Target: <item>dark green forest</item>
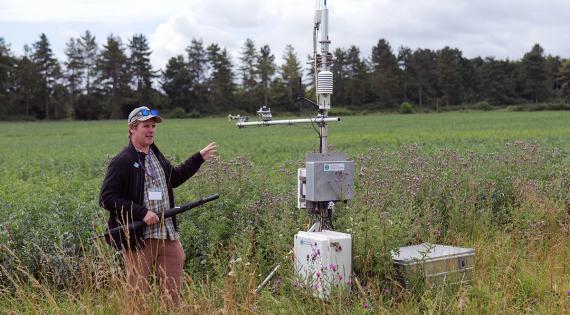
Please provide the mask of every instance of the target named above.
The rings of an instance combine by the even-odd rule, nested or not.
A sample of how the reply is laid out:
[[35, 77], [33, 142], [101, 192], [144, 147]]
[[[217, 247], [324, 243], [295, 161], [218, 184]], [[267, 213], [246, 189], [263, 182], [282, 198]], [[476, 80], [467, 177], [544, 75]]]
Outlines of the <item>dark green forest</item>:
[[[153, 69], [150, 61], [151, 51], [146, 37], [141, 34], [134, 35], [125, 43], [118, 37], [110, 34], [102, 43], [87, 30], [79, 38], [70, 38], [66, 44], [64, 60], [57, 60], [45, 33], [30, 45], [25, 45], [23, 56], [16, 56], [4, 39], [0, 36], [0, 119], [20, 120], [53, 119], [122, 119], [136, 105], [147, 105], [173, 117], [195, 117], [234, 113], [252, 113], [261, 105], [268, 104], [274, 112], [291, 113], [302, 110], [296, 100], [300, 87], [305, 95], [311, 96], [312, 74], [303, 57], [299, 57], [292, 45], [288, 45], [282, 55], [282, 64], [277, 66], [275, 54], [268, 45], [259, 46], [248, 38], [241, 49], [239, 61], [234, 65], [227, 49], [215, 43], [207, 45], [200, 39], [193, 39], [186, 48], [184, 54], [170, 57], [164, 69]], [[398, 110], [404, 102], [420, 110], [437, 111], [453, 108], [458, 105], [471, 106], [483, 109], [522, 103], [527, 109], [539, 108], [546, 103], [558, 104], [560, 108], [567, 108], [570, 100], [570, 59], [546, 54], [540, 44], [536, 44], [526, 52], [521, 52], [521, 60], [502, 60], [492, 57], [465, 58], [459, 48], [444, 47], [438, 50], [401, 48], [394, 49], [386, 39], [380, 39], [370, 52], [361, 52], [358, 47], [336, 48], [334, 52], [335, 62], [333, 68], [335, 87], [332, 101], [334, 106], [357, 111]]]

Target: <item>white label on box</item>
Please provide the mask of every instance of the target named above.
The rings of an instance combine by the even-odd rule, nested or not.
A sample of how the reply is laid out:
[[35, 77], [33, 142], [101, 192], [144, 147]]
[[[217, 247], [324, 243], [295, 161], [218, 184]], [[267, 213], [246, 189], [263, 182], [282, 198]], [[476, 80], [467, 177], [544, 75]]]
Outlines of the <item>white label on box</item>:
[[332, 163], [328, 164], [324, 164], [324, 171], [327, 172], [344, 171], [345, 169], [345, 164], [343, 163]]

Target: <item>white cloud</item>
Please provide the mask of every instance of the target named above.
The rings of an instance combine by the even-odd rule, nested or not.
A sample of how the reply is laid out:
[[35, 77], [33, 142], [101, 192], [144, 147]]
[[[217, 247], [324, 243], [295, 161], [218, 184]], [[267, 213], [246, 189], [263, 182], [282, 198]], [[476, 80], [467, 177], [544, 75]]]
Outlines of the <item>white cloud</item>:
[[161, 0], [160, 2], [148, 0], [127, 1], [123, 0], [52, 0], [48, 1], [38, 0], [1, 0], [4, 2], [0, 6], [0, 21], [50, 22], [104, 22], [108, 23], [139, 22], [160, 19], [177, 12], [177, 8], [182, 7], [186, 9], [188, 1], [170, 0]]
[[[142, 33], [148, 36], [153, 52], [152, 60], [156, 67], [162, 67], [170, 57], [183, 53], [192, 38], [202, 38], [205, 45], [216, 43], [229, 50], [235, 61], [245, 38], [252, 38], [258, 47], [268, 43], [279, 61], [286, 44], [293, 44], [302, 62], [312, 48], [312, 21], [315, 1], [299, 0], [278, 1], [274, 0], [164, 0], [158, 1], [144, 0], [132, 1], [110, 0], [60, 0], [42, 1], [20, 0], [3, 0], [0, 4], [0, 24], [9, 26], [11, 22], [25, 23], [37, 28], [37, 34], [43, 32], [42, 23], [67, 25], [57, 34], [47, 34], [50, 39], [56, 35], [59, 42], [65, 34], [79, 34], [89, 27], [101, 27], [99, 31], [92, 29], [101, 43], [109, 30], [115, 33], [126, 34]], [[493, 56], [500, 58], [520, 59], [535, 43], [540, 43], [548, 54], [570, 57], [570, 38], [567, 21], [570, 10], [570, 1], [565, 0], [329, 0], [330, 14], [330, 34], [333, 47], [359, 46], [363, 57], [369, 57], [372, 47], [381, 38], [387, 38], [395, 52], [401, 44], [413, 49], [420, 48], [440, 49], [447, 45], [461, 49], [466, 57]], [[8, 41], [20, 37], [16, 29], [2, 32]], [[24, 39], [27, 43], [36, 40], [36, 36]], [[64, 42], [57, 47], [64, 47]]]
[[213, 24], [230, 26], [236, 28], [256, 27], [270, 22], [270, 15], [272, 14], [270, 5], [271, 1], [251, 0], [236, 1], [230, 0], [221, 0], [217, 1], [205, 1], [201, 4], [202, 8], [201, 12], [206, 15], [201, 15], [201, 21], [206, 23], [209, 21]]
[[190, 43], [192, 39], [198, 39], [203, 41], [205, 46], [211, 43], [217, 43], [224, 47], [236, 47], [238, 42], [234, 38], [231, 33], [213, 26], [204, 25], [200, 25], [194, 18], [185, 16], [175, 16], [170, 18], [165, 22], [160, 24], [153, 33], [150, 34], [149, 39], [150, 46], [153, 51], [152, 60], [153, 64], [158, 67], [162, 68], [170, 58], [180, 54], [185, 55], [185, 49]]
[[[312, 10], [299, 11], [298, 8], [290, 5], [276, 6], [270, 1], [248, 0], [237, 3], [229, 0], [224, 0], [216, 2], [207, 2], [196, 6], [196, 10], [188, 15], [171, 17], [159, 24], [155, 31], [150, 34], [150, 41], [153, 51], [153, 63], [162, 67], [170, 57], [180, 54], [185, 54], [184, 50], [190, 43], [193, 38], [202, 39], [205, 46], [215, 42], [228, 50], [233, 58], [234, 64], [238, 62], [239, 54], [245, 39], [250, 38], [254, 40], [258, 48], [268, 43], [278, 60], [287, 44], [292, 44], [296, 47], [309, 46], [311, 41], [311, 19], [313, 14]], [[303, 2], [296, 0], [292, 2]], [[303, 15], [304, 19], [298, 17]]]

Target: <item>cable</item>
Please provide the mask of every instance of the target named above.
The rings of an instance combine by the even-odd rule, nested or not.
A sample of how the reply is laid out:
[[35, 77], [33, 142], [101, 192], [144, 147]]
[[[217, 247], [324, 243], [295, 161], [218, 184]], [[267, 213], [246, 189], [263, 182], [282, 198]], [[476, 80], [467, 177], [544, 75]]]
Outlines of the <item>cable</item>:
[[311, 119], [311, 124], [313, 128], [319, 137], [320, 139], [322, 136], [319, 130], [316, 128], [312, 118], [309, 117], [310, 121]]
[[[320, 132], [319, 131], [315, 126], [313, 119], [309, 116], [306, 117], [310, 120], [310, 121], [313, 128], [317, 134], [317, 135], [320, 139], [322, 137]], [[303, 104], [299, 101], [299, 100], [295, 101], [301, 105]], [[300, 114], [305, 114], [307, 113], [303, 113], [303, 109]], [[303, 108], [302, 106], [298, 106], [302, 109]]]

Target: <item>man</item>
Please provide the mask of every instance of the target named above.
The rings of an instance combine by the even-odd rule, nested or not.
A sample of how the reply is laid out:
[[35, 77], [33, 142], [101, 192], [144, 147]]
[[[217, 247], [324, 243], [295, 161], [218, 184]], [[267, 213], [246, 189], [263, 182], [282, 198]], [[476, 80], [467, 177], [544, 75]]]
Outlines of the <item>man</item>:
[[111, 228], [134, 221], [145, 221], [146, 227], [135, 230], [126, 230], [107, 237], [106, 241], [117, 250], [122, 250], [130, 292], [145, 293], [149, 291], [148, 279], [152, 266], [156, 263], [156, 270], [163, 296], [170, 305], [178, 305], [185, 255], [178, 236], [176, 217], [168, 218], [159, 221], [159, 216], [166, 210], [174, 207], [173, 188], [179, 186], [197, 172], [203, 162], [209, 160], [216, 155], [217, 147], [215, 143], [211, 143], [178, 166], [173, 166], [162, 154], [154, 143], [156, 124], [163, 122], [158, 112], [143, 106], [132, 110], [128, 118], [129, 144], [111, 160], [100, 193], [100, 205], [110, 212], [108, 227]]

